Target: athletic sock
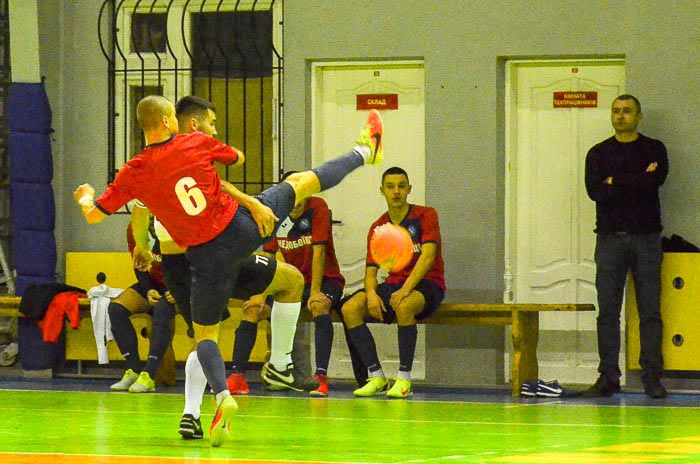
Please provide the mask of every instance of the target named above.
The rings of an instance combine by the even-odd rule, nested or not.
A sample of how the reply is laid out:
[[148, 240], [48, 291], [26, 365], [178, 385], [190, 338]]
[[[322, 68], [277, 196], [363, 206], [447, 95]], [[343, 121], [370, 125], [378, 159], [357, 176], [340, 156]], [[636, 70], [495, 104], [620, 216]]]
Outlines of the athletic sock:
[[258, 327], [257, 324], [244, 320], [242, 320], [235, 333], [235, 336], [232, 357], [232, 372], [243, 373], [247, 368], [248, 362], [256, 340]]
[[403, 372], [407, 373], [408, 377], [398, 376], [410, 380], [410, 373], [412, 369], [412, 365], [414, 360], [417, 337], [417, 326], [415, 325], [403, 326], [398, 326], [398, 338], [399, 358], [400, 364], [399, 369], [399, 373]]
[[217, 394], [226, 390], [228, 392], [226, 380], [224, 363], [217, 344], [211, 340], [201, 340], [196, 347], [197, 355], [207, 380], [214, 393]]
[[364, 364], [368, 369], [371, 377], [376, 375], [371, 375], [381, 368], [376, 348], [375, 341], [366, 323], [348, 330], [352, 340], [352, 342]]
[[301, 306], [301, 302], [289, 303], [285, 303], [274, 301], [271, 312], [271, 348], [270, 363], [277, 369], [284, 370], [292, 361], [291, 356], [292, 348]]
[[150, 339], [149, 353], [147, 361], [143, 370], [149, 373], [152, 379], [159, 367], [171, 341], [172, 337], [172, 330], [171, 323], [175, 315], [175, 309], [173, 305], [167, 302], [166, 298], [161, 298], [155, 305], [153, 309], [152, 328]]
[[132, 370], [137, 373], [141, 371], [141, 363], [138, 352], [138, 342], [135, 330], [130, 320], [131, 313], [121, 304], [114, 302], [110, 302], [108, 306], [108, 312], [110, 319], [112, 333], [122, 355], [126, 361], [127, 368]]
[[354, 150], [328, 161], [317, 167], [312, 169], [319, 179], [321, 187], [321, 191], [329, 189], [340, 183], [345, 176], [351, 172], [364, 164], [364, 159], [359, 152]]
[[333, 339], [333, 326], [330, 314], [323, 314], [314, 318], [313, 321], [315, 325], [315, 348], [316, 374], [327, 374]]
[[353, 148], [353, 150], [357, 152], [362, 156], [364, 161], [366, 162], [366, 161], [371, 155], [371, 150], [369, 146], [365, 145], [358, 145]]
[[189, 355], [186, 362], [185, 369], [186, 376], [185, 379], [185, 406], [182, 414], [190, 414], [195, 418], [200, 418], [200, 409], [207, 383], [207, 381], [198, 358], [196, 351], [192, 351]]

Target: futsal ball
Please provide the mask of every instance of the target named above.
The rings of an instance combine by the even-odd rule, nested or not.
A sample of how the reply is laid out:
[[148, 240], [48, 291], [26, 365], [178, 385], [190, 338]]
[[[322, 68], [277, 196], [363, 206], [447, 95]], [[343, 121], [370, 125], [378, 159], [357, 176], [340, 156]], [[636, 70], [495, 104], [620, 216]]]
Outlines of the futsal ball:
[[406, 229], [400, 226], [389, 223], [385, 223], [375, 228], [370, 239], [370, 253], [375, 262], [383, 269], [389, 270], [391, 272], [399, 272], [411, 262], [413, 255], [413, 243], [410, 235]]

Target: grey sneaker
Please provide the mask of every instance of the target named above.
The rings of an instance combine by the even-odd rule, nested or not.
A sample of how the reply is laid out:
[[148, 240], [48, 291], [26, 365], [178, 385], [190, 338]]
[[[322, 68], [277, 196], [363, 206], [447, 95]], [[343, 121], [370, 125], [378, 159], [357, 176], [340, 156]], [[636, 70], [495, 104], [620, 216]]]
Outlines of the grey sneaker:
[[111, 385], [110, 388], [113, 391], [128, 391], [131, 385], [138, 379], [139, 375], [135, 373], [132, 369], [127, 369], [120, 381]]

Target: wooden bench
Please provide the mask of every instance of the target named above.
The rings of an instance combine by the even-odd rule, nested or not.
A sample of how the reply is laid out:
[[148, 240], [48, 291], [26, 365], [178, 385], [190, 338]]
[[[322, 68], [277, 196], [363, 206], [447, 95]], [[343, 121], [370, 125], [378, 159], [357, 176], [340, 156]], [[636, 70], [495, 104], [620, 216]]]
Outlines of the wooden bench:
[[[539, 335], [539, 313], [543, 311], [595, 311], [593, 304], [501, 304], [479, 303], [442, 303], [435, 315], [420, 323], [449, 325], [464, 324], [498, 326], [512, 325], [513, 358], [512, 363], [512, 394], [516, 397], [520, 395], [520, 387], [524, 381], [538, 379], [537, 347]], [[66, 349], [66, 359], [96, 359], [95, 343], [91, 323], [88, 330], [83, 329], [81, 324], [81, 330], [67, 332]], [[195, 342], [186, 336], [186, 325], [178, 316], [173, 344], [175, 360], [185, 361]], [[20, 297], [0, 296], [0, 316], [18, 317]], [[228, 306], [233, 316], [227, 320], [222, 328], [222, 333], [233, 333], [240, 320], [240, 309], [241, 301], [232, 299]], [[222, 337], [222, 354], [230, 359], [232, 347], [232, 337]], [[89, 319], [89, 299], [80, 299], [81, 314]], [[259, 353], [267, 351], [265, 337], [258, 336], [256, 344]], [[147, 353], [147, 348], [140, 348], [141, 353]], [[114, 359], [121, 359], [117, 350]]]

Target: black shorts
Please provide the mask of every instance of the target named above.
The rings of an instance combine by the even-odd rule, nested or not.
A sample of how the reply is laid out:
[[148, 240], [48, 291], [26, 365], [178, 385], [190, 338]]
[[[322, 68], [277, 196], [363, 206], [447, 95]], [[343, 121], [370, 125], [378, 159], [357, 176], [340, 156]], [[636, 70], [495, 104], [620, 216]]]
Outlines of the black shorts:
[[[414, 289], [423, 295], [425, 302], [423, 310], [415, 316], [415, 320], [421, 320], [429, 317], [434, 314], [444, 297], [444, 292], [440, 286], [432, 280], [422, 279]], [[394, 309], [390, 304], [390, 300], [393, 293], [402, 287], [404, 283], [397, 283], [391, 284], [383, 283], [378, 285], [377, 290], [377, 294], [383, 301], [386, 311], [383, 316], [383, 323], [390, 324], [395, 321], [396, 317]], [[377, 321], [371, 318], [366, 322]], [[354, 293], [365, 292], [363, 289]]]
[[[240, 206], [229, 224], [218, 236], [208, 242], [190, 247], [186, 251], [186, 256], [189, 261], [192, 274], [191, 299], [192, 320], [201, 325], [213, 325], [219, 322], [227, 307], [228, 300], [235, 285], [244, 260], [256, 250], [264, 241], [251, 214], [246, 208]], [[296, 193], [288, 183], [281, 183], [256, 196], [260, 201], [272, 209], [276, 216], [282, 220], [286, 218], [294, 207]], [[274, 236], [279, 225], [279, 220], [271, 236]]]
[[231, 296], [231, 298], [246, 300], [253, 296], [264, 292], [273, 280], [277, 267], [277, 261], [273, 258], [257, 255], [251, 255], [244, 260]]
[[[321, 290], [329, 299], [331, 302], [331, 309], [340, 310], [343, 293], [343, 288], [337, 281], [330, 279], [324, 277], [322, 281]], [[310, 294], [310, 285], [305, 285], [302, 297], [302, 307], [306, 307]]]
[[[245, 300], [252, 296], [263, 292], [271, 283], [276, 272], [277, 262], [274, 258], [255, 255], [250, 255], [241, 262], [241, 268], [235, 285], [232, 290], [230, 297]], [[184, 254], [163, 255], [162, 267], [165, 282], [171, 294], [175, 299], [181, 312], [188, 311], [191, 315], [190, 302], [190, 293], [191, 275], [188, 261]], [[230, 317], [227, 310], [223, 313], [221, 321]]]

